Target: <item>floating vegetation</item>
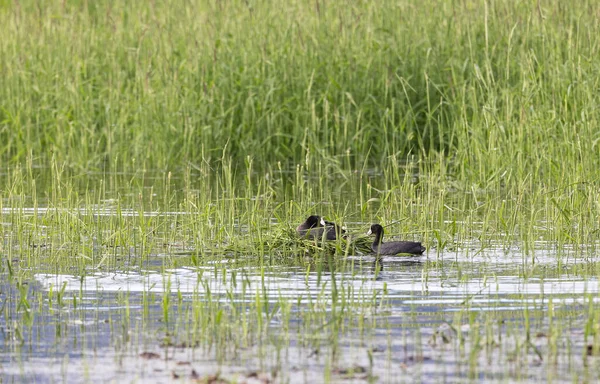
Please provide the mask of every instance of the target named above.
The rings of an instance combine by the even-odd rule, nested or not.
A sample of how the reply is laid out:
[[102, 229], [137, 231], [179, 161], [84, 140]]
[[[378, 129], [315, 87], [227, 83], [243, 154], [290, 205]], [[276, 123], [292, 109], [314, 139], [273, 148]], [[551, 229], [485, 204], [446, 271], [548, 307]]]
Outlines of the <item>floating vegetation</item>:
[[359, 255], [373, 253], [370, 248], [371, 242], [369, 239], [363, 236], [354, 236], [350, 235], [336, 240], [316, 239], [313, 240], [300, 238], [296, 232], [288, 229], [282, 229], [263, 235], [261, 240], [250, 240], [246, 242], [242, 240], [238, 240], [235, 247], [229, 246], [224, 248], [223, 252], [228, 253], [232, 252], [247, 255], [262, 255], [267, 254], [277, 258], [292, 258], [317, 257], [320, 255], [329, 255], [339, 257], [351, 255]]

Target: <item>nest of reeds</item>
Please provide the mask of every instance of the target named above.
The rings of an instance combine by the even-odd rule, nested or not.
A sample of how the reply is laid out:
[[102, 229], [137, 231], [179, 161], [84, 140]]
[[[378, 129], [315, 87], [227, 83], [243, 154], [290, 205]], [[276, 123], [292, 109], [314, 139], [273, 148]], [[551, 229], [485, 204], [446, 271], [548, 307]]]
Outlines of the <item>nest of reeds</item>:
[[348, 235], [336, 240], [312, 239], [304, 239], [299, 237], [295, 230], [288, 228], [281, 228], [262, 235], [259, 239], [250, 237], [246, 238], [239, 238], [233, 243], [219, 247], [208, 252], [214, 254], [218, 253], [230, 256], [243, 255], [248, 256], [252, 255], [288, 258], [325, 255], [329, 256], [340, 257], [372, 253], [371, 247], [371, 240], [367, 237], [360, 235]]

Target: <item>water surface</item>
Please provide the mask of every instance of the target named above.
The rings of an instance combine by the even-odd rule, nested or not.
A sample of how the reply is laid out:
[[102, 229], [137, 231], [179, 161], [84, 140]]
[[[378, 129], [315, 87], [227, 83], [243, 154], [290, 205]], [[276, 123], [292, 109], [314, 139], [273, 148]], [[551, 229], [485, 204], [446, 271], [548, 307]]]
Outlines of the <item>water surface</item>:
[[[551, 380], [569, 383], [575, 376], [596, 379], [599, 372], [589, 369], [596, 356], [587, 356], [587, 347], [593, 340], [584, 334], [588, 321], [586, 309], [598, 302], [599, 284], [596, 277], [584, 279], [571, 271], [578, 264], [591, 264], [578, 252], [561, 250], [561, 270], [556, 270], [557, 250], [537, 250], [528, 269], [544, 268], [547, 278], [526, 275], [519, 250], [491, 249], [482, 251], [436, 252], [413, 258], [387, 257], [379, 260], [367, 255], [350, 256], [331, 272], [325, 267], [318, 272], [315, 266], [273, 266], [262, 268], [217, 261], [208, 266], [109, 272], [90, 272], [85, 276], [39, 273], [20, 290], [4, 274], [2, 280], [3, 307], [1, 372], [5, 381], [35, 380], [41, 382], [129, 381], [160, 382], [219, 374], [237, 382], [267, 377], [286, 382], [305, 382], [329, 377], [332, 381], [379, 380], [386, 382], [464, 382], [467, 378], [492, 382]], [[206, 344], [186, 345], [192, 322], [190, 314], [198, 303], [209, 303], [213, 311], [244, 311], [249, 314], [259, 299], [264, 301], [265, 335], [248, 319], [251, 336], [230, 328], [227, 337], [248, 338], [234, 346], [224, 346], [214, 339]], [[25, 291], [31, 301], [30, 318], [17, 326], [25, 316], [20, 299]], [[335, 312], [344, 312], [341, 322], [332, 321]], [[287, 312], [280, 309], [283, 302], [289, 305]], [[160, 255], [153, 261], [160, 265]]]

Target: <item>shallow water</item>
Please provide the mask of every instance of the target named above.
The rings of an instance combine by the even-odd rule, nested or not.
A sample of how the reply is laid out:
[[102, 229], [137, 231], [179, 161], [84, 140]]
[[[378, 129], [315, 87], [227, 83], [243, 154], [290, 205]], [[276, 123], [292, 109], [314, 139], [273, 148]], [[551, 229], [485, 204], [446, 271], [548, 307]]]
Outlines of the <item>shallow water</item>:
[[[92, 271], [86, 276], [38, 274], [20, 290], [4, 274], [2, 278], [3, 314], [0, 324], [3, 349], [0, 358], [0, 372], [4, 381], [71, 382], [170, 382], [175, 376], [184, 381], [218, 374], [234, 382], [274, 379], [283, 382], [378, 380], [385, 382], [460, 382], [483, 379], [487, 382], [528, 382], [551, 379], [556, 382], [570, 382], [576, 377], [591, 381], [600, 378], [597, 357], [587, 355], [587, 347], [594, 339], [585, 332], [590, 323], [587, 310], [598, 303], [600, 287], [597, 277], [582, 279], [572, 268], [590, 263], [581, 253], [570, 250], [542, 250], [526, 257], [517, 250], [492, 250], [430, 253], [414, 258], [351, 256], [332, 273], [325, 268], [319, 271], [313, 266], [275, 266], [263, 269], [218, 262], [199, 268], [173, 268], [160, 273], [154, 269], [101, 273]], [[264, 334], [252, 318], [238, 322], [232, 318], [226, 332], [229, 341], [223, 345], [205, 333], [220, 332], [219, 326], [207, 326], [202, 340], [212, 341], [192, 346], [185, 344], [191, 328], [190, 314], [208, 302], [212, 313], [201, 312], [197, 320], [223, 310], [223, 318], [236, 309], [238, 318], [266, 305]], [[31, 300], [30, 318], [24, 320], [23, 288]], [[346, 311], [334, 328], [335, 312]], [[544, 278], [533, 272], [544, 269]], [[245, 333], [236, 327], [249, 327]]]

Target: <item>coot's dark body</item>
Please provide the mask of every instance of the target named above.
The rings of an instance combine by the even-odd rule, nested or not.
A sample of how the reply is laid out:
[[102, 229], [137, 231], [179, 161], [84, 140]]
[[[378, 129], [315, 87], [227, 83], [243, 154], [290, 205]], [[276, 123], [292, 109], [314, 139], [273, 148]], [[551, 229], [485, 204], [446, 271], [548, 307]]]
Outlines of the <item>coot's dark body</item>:
[[427, 249], [422, 246], [420, 242], [404, 241], [396, 241], [385, 243], [382, 242], [384, 231], [382, 226], [378, 224], [373, 224], [367, 234], [368, 235], [375, 234], [375, 239], [371, 248], [376, 254], [383, 255], [409, 254], [420, 255]]

